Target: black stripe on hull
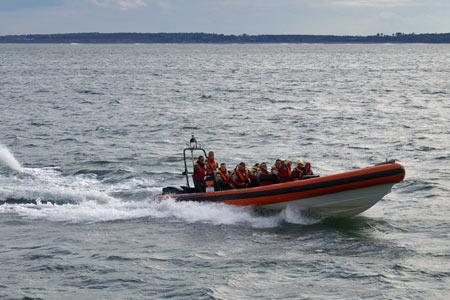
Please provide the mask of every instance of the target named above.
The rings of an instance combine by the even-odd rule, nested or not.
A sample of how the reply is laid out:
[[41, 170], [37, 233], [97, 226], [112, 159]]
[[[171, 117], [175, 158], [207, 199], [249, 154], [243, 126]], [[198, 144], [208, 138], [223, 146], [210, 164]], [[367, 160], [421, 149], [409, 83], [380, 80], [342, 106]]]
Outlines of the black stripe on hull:
[[199, 196], [195, 196], [187, 194], [181, 195], [177, 195], [176, 198], [179, 201], [213, 202], [230, 200], [254, 198], [270, 196], [275, 196], [285, 194], [308, 191], [326, 188], [359, 182], [369, 180], [397, 175], [406, 173], [403, 168], [397, 168], [388, 170], [354, 176], [321, 182], [319, 182], [303, 185], [270, 190], [258, 191], [250, 191], [223, 195], [219, 194], [218, 195], [202, 196], [205, 194], [199, 194]]

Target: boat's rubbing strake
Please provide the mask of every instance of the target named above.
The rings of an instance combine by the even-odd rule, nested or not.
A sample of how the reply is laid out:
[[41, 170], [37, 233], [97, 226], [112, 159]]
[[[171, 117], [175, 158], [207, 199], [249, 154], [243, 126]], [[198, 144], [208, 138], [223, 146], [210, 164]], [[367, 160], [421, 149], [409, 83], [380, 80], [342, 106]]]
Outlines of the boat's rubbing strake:
[[[222, 192], [212, 194], [206, 193], [175, 195], [176, 199], [181, 201], [216, 202], [221, 202], [254, 198], [279, 196], [287, 194], [298, 193], [317, 190], [321, 194], [326, 194], [345, 190], [348, 188], [339, 188], [345, 185], [349, 185], [366, 181], [375, 180], [373, 183], [368, 182], [367, 186], [385, 183], [387, 182], [377, 182], [376, 179], [386, 179], [388, 177], [405, 174], [404, 168], [400, 165], [396, 164], [398, 167], [380, 171], [373, 172], [323, 181], [320, 181], [312, 179], [305, 181], [298, 181], [300, 182], [315, 181], [310, 183], [285, 187], [251, 191], [254, 188], [242, 190], [242, 192], [237, 192], [234, 189], [232, 193], [222, 194]], [[336, 190], [326, 191], [322, 193], [318, 190], [330, 189], [336, 186]], [[360, 187], [350, 187], [347, 189], [358, 188]], [[271, 187], [279, 186], [279, 184], [270, 186]], [[404, 177], [400, 178], [400, 182]], [[281, 203], [284, 200], [280, 199]]]

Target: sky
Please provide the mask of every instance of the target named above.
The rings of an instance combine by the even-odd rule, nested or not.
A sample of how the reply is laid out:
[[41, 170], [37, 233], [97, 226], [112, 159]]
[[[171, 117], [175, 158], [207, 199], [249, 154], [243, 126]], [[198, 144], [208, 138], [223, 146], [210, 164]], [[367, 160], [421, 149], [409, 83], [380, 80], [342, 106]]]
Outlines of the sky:
[[444, 0], [0, 0], [0, 35], [99, 32], [107, 33], [116, 32], [140, 32], [145, 33], [168, 32], [197, 32], [227, 34], [298, 34], [339, 35], [366, 35], [402, 33], [450, 33], [450, 0]]

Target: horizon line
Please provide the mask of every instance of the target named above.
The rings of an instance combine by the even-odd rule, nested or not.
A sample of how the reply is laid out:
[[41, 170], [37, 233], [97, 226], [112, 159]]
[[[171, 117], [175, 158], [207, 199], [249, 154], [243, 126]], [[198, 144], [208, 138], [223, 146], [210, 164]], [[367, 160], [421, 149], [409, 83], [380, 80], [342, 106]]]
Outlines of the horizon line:
[[58, 35], [81, 34], [143, 34], [203, 34], [208, 35], [231, 36], [323, 36], [346, 37], [363, 37], [384, 36], [388, 37], [398, 35], [430, 35], [434, 34], [439, 35], [450, 34], [450, 32], [433, 32], [435, 33], [429, 32], [417, 33], [413, 32], [409, 33], [400, 32], [390, 33], [383, 33], [381, 32], [373, 34], [362, 35], [340, 34], [314, 34], [292, 33], [287, 33], [267, 34], [269, 33], [251, 34], [244, 33], [236, 34], [213, 33], [207, 32], [145, 32], [120, 31], [114, 32], [85, 31], [87, 32], [74, 32], [52, 33], [34, 33], [12, 34], [0, 35], [1, 37], [12, 36], [16, 36], [49, 35]]

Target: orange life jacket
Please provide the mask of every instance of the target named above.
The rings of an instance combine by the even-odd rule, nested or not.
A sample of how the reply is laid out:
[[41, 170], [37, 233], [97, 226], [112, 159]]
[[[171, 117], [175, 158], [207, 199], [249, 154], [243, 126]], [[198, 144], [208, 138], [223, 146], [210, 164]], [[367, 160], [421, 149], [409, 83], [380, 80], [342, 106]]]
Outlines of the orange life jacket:
[[235, 172], [237, 176], [236, 180], [235, 178], [236, 187], [249, 187], [250, 185], [250, 180], [249, 182], [250, 174], [250, 173], [246, 168], [243, 174], [238, 168], [237, 170], [236, 168]]
[[206, 166], [207, 172], [212, 172], [216, 170], [217, 168], [218, 170], [218, 163], [214, 160], [211, 162], [210, 160], [206, 160]]
[[303, 171], [305, 169], [298, 167], [300, 166], [298, 166], [294, 169], [293, 174], [296, 179], [300, 179], [302, 178], [304, 174]]
[[236, 170], [236, 172], [239, 178], [242, 182], [248, 182], [249, 177], [249, 173], [248, 170], [245, 169], [245, 175], [241, 173], [240, 169]]
[[303, 175], [314, 175], [311, 169], [311, 164], [308, 162], [307, 161], [305, 165], [304, 172], [305, 174]]
[[227, 171], [226, 173], [222, 172], [223, 171], [219, 169], [218, 172], [219, 173], [221, 177], [224, 182], [230, 182], [231, 176], [231, 174]]
[[288, 182], [293, 180], [292, 176], [292, 172], [290, 168], [288, 166], [284, 165], [284, 166], [280, 168], [279, 172], [280, 180], [283, 184], [283, 182]]

